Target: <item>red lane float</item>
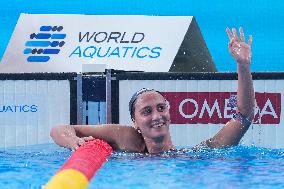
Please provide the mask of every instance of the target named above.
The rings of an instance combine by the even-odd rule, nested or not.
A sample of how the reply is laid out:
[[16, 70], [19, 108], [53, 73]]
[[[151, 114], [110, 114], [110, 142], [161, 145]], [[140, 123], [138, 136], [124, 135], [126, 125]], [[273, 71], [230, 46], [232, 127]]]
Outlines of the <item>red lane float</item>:
[[45, 189], [83, 189], [88, 186], [89, 182], [96, 172], [102, 165], [110, 155], [112, 153], [112, 149], [110, 145], [105, 142], [101, 140], [96, 139], [85, 143], [76, 150], [72, 155], [59, 170], [50, 180], [45, 187]]

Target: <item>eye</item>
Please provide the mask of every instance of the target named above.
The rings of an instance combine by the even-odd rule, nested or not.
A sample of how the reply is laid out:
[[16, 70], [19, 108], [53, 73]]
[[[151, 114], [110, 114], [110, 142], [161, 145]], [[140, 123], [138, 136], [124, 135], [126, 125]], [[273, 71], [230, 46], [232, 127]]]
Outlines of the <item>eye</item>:
[[160, 105], [157, 106], [157, 111], [162, 112], [166, 109], [167, 106], [164, 104]]
[[148, 115], [152, 113], [152, 109], [149, 107], [148, 107], [144, 108], [144, 110], [142, 112], [143, 115]]

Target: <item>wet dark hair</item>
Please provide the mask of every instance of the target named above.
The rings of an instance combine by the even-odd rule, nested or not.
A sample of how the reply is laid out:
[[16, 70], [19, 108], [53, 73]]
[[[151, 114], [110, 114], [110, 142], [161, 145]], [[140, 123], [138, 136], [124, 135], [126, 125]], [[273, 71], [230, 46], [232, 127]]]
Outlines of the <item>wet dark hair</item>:
[[161, 92], [158, 91], [153, 89], [143, 88], [139, 90], [133, 94], [129, 102], [129, 109], [130, 115], [132, 120], [134, 121], [134, 113], [135, 109], [134, 106], [137, 99], [140, 95], [144, 93], [149, 91], [153, 91], [158, 93], [162, 95], [163, 96], [161, 93]]

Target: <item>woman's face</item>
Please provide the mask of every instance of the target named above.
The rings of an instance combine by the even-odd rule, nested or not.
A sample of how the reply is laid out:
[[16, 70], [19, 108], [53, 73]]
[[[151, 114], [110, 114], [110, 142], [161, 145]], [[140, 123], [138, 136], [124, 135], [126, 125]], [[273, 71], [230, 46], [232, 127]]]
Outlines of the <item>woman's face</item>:
[[167, 104], [166, 101], [162, 95], [154, 91], [149, 91], [140, 95], [134, 104], [134, 126], [138, 129], [140, 129], [143, 136], [144, 137], [153, 139], [157, 139], [166, 136], [169, 132], [170, 118], [169, 109]]

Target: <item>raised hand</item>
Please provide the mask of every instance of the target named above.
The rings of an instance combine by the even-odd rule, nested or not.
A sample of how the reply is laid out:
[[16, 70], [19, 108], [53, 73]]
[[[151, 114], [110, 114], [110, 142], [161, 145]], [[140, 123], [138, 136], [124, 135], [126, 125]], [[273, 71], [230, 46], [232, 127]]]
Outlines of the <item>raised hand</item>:
[[250, 34], [248, 41], [248, 43], [245, 42], [245, 38], [244, 33], [242, 27], [239, 28], [239, 33], [240, 37], [239, 38], [235, 28], [231, 28], [233, 29], [231, 30], [228, 28], [226, 28], [226, 31], [228, 35], [230, 41], [228, 46], [229, 50], [230, 53], [239, 64], [250, 64], [251, 62], [251, 51], [252, 37]]

